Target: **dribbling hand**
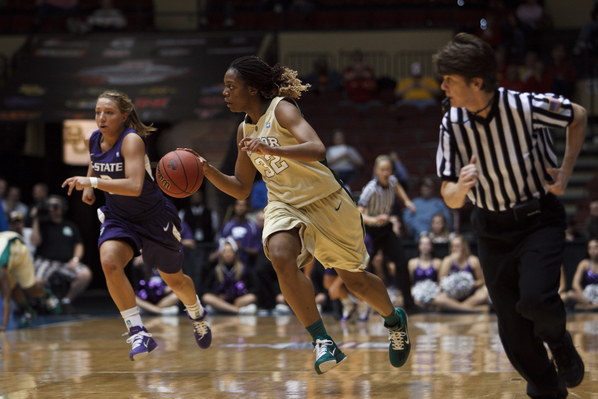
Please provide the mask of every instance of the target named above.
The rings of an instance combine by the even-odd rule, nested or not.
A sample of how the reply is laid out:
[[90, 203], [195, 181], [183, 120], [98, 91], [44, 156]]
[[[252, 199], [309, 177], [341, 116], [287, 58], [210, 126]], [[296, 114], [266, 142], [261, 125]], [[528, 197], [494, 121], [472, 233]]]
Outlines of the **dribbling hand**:
[[191, 149], [187, 148], [177, 148], [177, 151], [185, 151], [190, 153], [194, 155], [199, 159], [202, 164], [202, 166], [205, 169], [206, 166], [209, 166], [209, 164], [206, 159], [201, 156], [195, 151]]
[[[62, 183], [61, 187], [64, 188], [68, 185], [69, 186], [67, 194], [70, 196], [74, 189], [78, 191], [85, 190], [82, 198], [83, 202], [87, 203], [91, 205], [95, 202], [95, 197], [91, 184], [90, 177], [76, 176], [67, 179]], [[88, 192], [91, 191], [91, 194]]]

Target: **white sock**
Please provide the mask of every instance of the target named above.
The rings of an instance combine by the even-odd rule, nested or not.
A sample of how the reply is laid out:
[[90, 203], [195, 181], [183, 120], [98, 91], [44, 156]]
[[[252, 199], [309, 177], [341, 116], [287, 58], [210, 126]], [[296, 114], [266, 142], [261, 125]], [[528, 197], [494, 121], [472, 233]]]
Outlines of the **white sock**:
[[201, 305], [200, 301], [197, 295], [196, 296], [196, 303], [193, 305], [187, 305], [185, 304], [186, 309], [188, 313], [192, 319], [198, 319], [202, 317], [203, 315], [203, 309]]
[[128, 309], [124, 311], [120, 312], [123, 318], [128, 329], [129, 331], [131, 327], [136, 326], [143, 326], [143, 324], [139, 313], [139, 309], [136, 305], [134, 308]]

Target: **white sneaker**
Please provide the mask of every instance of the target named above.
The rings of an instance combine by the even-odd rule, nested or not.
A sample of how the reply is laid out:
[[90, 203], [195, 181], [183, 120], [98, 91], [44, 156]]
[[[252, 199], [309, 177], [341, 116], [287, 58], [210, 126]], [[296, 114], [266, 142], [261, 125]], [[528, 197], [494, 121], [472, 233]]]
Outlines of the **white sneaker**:
[[276, 314], [281, 315], [288, 315], [292, 313], [292, 311], [290, 307], [286, 305], [282, 304], [277, 304], [274, 310], [275, 310]]
[[174, 306], [166, 307], [161, 309], [161, 314], [164, 315], [174, 315], [179, 313], [179, 307], [176, 305], [172, 305]]
[[239, 314], [246, 315], [254, 315], [257, 313], [258, 309], [256, 304], [251, 304], [240, 308], [239, 310]]

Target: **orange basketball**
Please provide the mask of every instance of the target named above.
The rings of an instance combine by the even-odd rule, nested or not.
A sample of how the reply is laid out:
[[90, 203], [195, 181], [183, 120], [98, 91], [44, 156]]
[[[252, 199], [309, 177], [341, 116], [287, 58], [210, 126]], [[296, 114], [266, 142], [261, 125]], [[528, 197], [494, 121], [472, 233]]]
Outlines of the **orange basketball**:
[[157, 166], [156, 171], [156, 179], [159, 186], [163, 192], [170, 196], [177, 198], [184, 198], [189, 196], [196, 192], [202, 184], [204, 175], [202, 164], [196, 156], [189, 152], [181, 150], [176, 150], [168, 153], [162, 157]]

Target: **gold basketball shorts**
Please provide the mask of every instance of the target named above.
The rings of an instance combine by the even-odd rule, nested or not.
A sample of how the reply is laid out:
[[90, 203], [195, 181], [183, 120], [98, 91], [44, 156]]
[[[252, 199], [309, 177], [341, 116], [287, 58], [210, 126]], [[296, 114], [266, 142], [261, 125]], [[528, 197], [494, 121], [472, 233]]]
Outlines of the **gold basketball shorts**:
[[282, 231], [287, 231], [299, 226], [299, 235], [301, 242], [301, 252], [297, 259], [297, 264], [300, 269], [310, 263], [314, 257], [327, 268], [335, 268], [358, 272], [365, 269], [370, 258], [364, 243], [365, 233], [361, 216], [352, 199], [343, 188], [325, 197], [303, 207], [299, 208], [277, 201], [269, 202], [265, 210], [263, 235], [264, 249], [266, 256], [270, 259], [268, 247], [268, 239], [272, 234]]

